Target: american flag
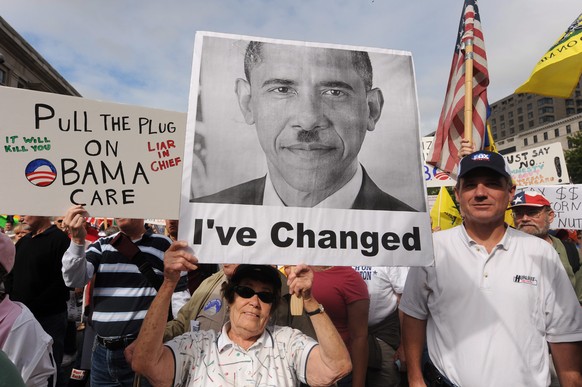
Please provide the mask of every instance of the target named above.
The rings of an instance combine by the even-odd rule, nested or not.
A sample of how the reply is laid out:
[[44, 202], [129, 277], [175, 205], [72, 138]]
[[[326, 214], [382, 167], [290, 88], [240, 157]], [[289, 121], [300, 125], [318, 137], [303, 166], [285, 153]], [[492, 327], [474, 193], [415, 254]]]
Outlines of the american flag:
[[465, 0], [460, 22], [450, 75], [443, 107], [433, 142], [428, 156], [427, 163], [436, 166], [456, 178], [458, 165], [460, 160], [459, 153], [464, 132], [465, 65], [465, 50], [466, 44], [469, 40], [473, 40], [473, 96], [472, 100], [473, 108], [473, 134], [472, 139], [476, 149], [481, 149], [485, 133], [488, 101], [486, 89], [489, 83], [489, 78], [484, 41], [478, 8], [476, 0]]

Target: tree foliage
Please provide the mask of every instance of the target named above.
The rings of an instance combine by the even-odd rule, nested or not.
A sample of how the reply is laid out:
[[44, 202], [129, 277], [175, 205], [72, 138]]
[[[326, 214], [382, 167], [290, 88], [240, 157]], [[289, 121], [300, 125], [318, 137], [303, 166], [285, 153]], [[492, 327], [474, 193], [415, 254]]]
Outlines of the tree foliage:
[[571, 145], [570, 149], [565, 151], [564, 153], [568, 171], [571, 181], [576, 184], [582, 184], [582, 131], [579, 131], [574, 134], [567, 137]]

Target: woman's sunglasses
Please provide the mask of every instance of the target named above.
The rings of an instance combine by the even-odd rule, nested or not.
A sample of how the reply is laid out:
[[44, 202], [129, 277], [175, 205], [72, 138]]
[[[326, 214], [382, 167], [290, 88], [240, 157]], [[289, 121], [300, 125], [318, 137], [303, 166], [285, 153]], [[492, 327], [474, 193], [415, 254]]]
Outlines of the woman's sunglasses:
[[238, 285], [234, 287], [234, 291], [241, 297], [247, 299], [252, 298], [256, 294], [261, 301], [265, 303], [269, 303], [269, 304], [273, 303], [275, 295], [271, 292], [255, 292], [252, 288], [245, 286], [240, 286]]

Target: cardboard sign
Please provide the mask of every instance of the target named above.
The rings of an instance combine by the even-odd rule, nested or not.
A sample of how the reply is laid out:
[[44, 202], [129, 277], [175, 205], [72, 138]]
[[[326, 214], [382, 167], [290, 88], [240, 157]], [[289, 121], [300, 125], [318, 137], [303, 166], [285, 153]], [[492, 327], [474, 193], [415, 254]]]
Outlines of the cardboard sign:
[[177, 218], [179, 214], [179, 201], [183, 156], [186, 114], [89, 100], [81, 98], [0, 86], [0, 99], [5, 102], [0, 105], [0, 174], [7, 184], [0, 192], [0, 199], [3, 213], [48, 216], [63, 215], [72, 204], [83, 204], [92, 216], [104, 217], [157, 218]]
[[179, 237], [188, 241], [202, 262], [290, 264], [302, 262], [327, 265], [429, 265], [432, 261], [432, 243], [421, 164], [417, 99], [411, 55], [405, 52], [302, 42], [295, 42], [202, 32], [196, 35], [188, 120]]
[[569, 178], [563, 153], [562, 143], [558, 142], [505, 155], [504, 156], [510, 167], [514, 181], [517, 186], [563, 184], [569, 183]]
[[518, 186], [516, 191], [533, 191], [538, 192], [545, 196], [550, 202], [553, 209], [556, 215], [554, 220], [551, 225], [551, 229], [571, 229], [582, 230], [582, 185], [578, 184], [567, 184], [569, 185]]
[[[504, 155], [503, 155], [510, 167], [514, 181], [518, 186], [529, 185], [564, 184], [569, 183], [569, 178], [563, 153], [562, 143], [557, 142]], [[426, 186], [431, 187], [454, 186], [457, 182], [440, 169], [424, 163], [423, 170]], [[422, 142], [422, 149], [424, 157], [427, 157], [429, 148], [433, 140], [433, 137], [423, 137]]]

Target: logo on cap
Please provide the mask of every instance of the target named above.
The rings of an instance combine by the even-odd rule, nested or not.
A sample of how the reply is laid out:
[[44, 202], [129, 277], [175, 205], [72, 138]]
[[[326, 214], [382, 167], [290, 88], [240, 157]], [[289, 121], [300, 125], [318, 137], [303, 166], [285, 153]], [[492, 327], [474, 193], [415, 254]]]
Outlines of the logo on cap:
[[472, 160], [476, 160], [474, 161], [480, 160], [484, 160], [488, 161], [490, 160], [490, 156], [487, 154], [482, 153], [478, 153], [474, 155], [473, 154]]

